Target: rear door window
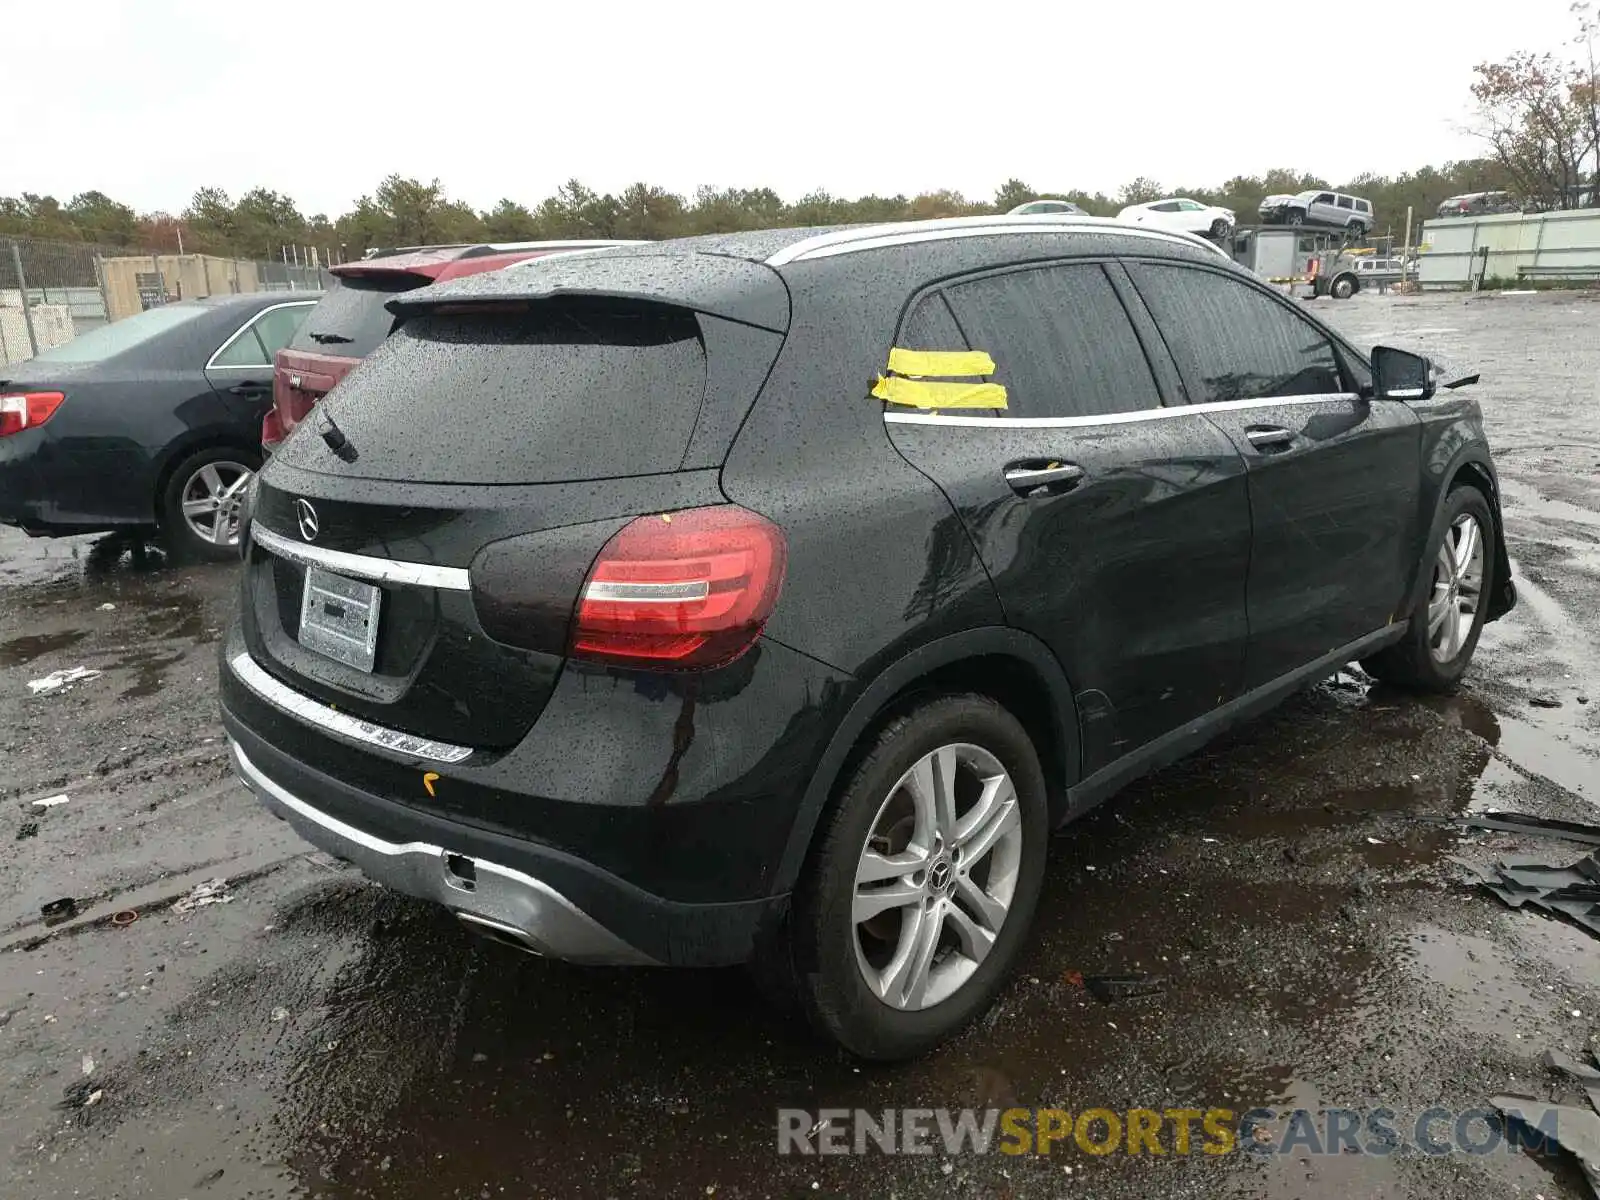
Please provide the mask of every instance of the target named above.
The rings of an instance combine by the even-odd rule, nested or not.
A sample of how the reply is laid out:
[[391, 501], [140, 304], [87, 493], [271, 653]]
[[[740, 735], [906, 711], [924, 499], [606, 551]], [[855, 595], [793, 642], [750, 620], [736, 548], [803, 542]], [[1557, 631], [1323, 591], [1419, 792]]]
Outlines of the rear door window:
[[1160, 399], [1152, 372], [1129, 318], [1103, 269], [1098, 264], [1078, 263], [1026, 269], [955, 284], [945, 294], [971, 348], [988, 351], [998, 367], [994, 380], [1007, 388], [1007, 415], [1022, 417], [1089, 417], [1159, 408]]
[[275, 353], [286, 345], [312, 306], [308, 303], [273, 307], [259, 314], [227, 342], [212, 361], [211, 367], [252, 367], [270, 365]]
[[1127, 265], [1184, 376], [1194, 403], [1211, 403], [1344, 392], [1344, 388], [1333, 346], [1323, 333], [1284, 304], [1241, 281], [1210, 270], [1166, 264], [1132, 263]]
[[543, 483], [671, 472], [682, 464], [705, 391], [708, 366], [697, 319], [685, 310], [611, 303], [536, 304], [522, 310], [424, 314], [409, 320], [323, 402], [359, 455], [354, 463], [340, 463], [315, 435], [290, 438], [281, 453], [289, 462], [313, 469], [368, 478], [468, 484]]
[[390, 273], [379, 275], [346, 277], [337, 279], [287, 344], [292, 349], [351, 358], [364, 358], [380, 345], [393, 328], [394, 319], [384, 306], [397, 295], [425, 285], [431, 281], [425, 276], [403, 273]]
[[1353, 209], [1353, 201], [1350, 197], [1341, 195], [1337, 199], [1337, 207], [1344, 209]]

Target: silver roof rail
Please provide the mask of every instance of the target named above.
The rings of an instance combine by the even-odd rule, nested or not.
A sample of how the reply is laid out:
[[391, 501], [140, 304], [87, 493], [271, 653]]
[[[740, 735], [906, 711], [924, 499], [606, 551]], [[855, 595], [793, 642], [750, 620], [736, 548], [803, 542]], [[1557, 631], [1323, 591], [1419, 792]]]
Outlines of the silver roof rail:
[[1216, 245], [1196, 235], [1170, 230], [1154, 229], [1110, 218], [1056, 214], [980, 216], [870, 225], [834, 231], [799, 240], [766, 259], [767, 265], [776, 267], [796, 262], [888, 247], [970, 237], [1046, 233], [1096, 233], [1138, 237], [1203, 247], [1230, 261], [1230, 256]]

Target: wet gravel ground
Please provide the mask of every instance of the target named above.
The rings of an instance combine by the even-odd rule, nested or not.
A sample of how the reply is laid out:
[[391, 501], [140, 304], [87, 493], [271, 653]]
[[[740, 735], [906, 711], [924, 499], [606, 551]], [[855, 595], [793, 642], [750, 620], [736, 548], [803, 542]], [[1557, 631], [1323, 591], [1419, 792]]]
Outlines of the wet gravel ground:
[[[1468, 866], [1522, 853], [1566, 863], [1586, 848], [1548, 839], [1455, 831], [1428, 818], [1494, 807], [1600, 821], [1600, 301], [1568, 294], [1319, 301], [1318, 308], [1362, 343], [1399, 340], [1482, 368], [1481, 397], [1504, 477], [1509, 540], [1523, 594], [1518, 610], [1487, 631], [1465, 688], [1453, 699], [1418, 701], [1346, 672], [1181, 764], [1145, 780], [1058, 838], [1027, 961], [991, 1016], [942, 1051], [911, 1066], [862, 1066], [821, 1047], [758, 1000], [740, 973], [603, 972], [548, 963], [470, 938], [441, 912], [379, 890], [300, 843], [229, 780], [214, 703], [215, 643], [233, 598], [231, 568], [170, 568], [157, 550], [104, 538], [37, 543], [0, 529], [0, 965], [0, 1197], [714, 1197], [1585, 1196], [1585, 1184], [1567, 1159], [1518, 1153], [1091, 1156], [1065, 1142], [1050, 1156], [779, 1157], [776, 1109], [1005, 1106], [1374, 1109], [1478, 1108], [1496, 1092], [1582, 1100], [1537, 1061], [1546, 1047], [1581, 1056], [1600, 1041], [1600, 945], [1578, 928], [1505, 907], [1473, 885]], [[1160, 993], [1101, 1003], [1076, 982], [1080, 973], [1158, 973]], [[76, 665], [104, 672], [50, 695], [30, 697], [27, 681]], [[226, 877], [225, 903], [172, 904], [212, 877]], [[76, 919], [47, 928], [39, 905], [67, 895], [80, 902]]]

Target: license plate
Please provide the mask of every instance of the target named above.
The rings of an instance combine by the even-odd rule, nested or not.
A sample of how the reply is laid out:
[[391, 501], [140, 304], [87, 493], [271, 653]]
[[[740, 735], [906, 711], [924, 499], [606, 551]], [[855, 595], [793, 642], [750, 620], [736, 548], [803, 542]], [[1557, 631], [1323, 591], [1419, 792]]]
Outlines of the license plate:
[[378, 586], [347, 578], [315, 566], [308, 566], [304, 584], [298, 638], [302, 645], [337, 661], [366, 672], [374, 669], [379, 616], [382, 594]]

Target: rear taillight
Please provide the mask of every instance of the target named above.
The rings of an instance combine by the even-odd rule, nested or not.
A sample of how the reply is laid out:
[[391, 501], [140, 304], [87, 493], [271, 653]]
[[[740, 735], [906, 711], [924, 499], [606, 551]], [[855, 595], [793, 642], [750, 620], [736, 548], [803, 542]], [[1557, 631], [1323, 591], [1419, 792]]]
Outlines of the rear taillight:
[[61, 392], [33, 392], [0, 395], [0, 437], [12, 435], [47, 422], [65, 399]]
[[754, 643], [779, 596], [786, 562], [786, 544], [781, 530], [765, 518], [736, 506], [714, 506], [634, 518], [608, 541], [591, 568], [580, 596], [570, 651], [574, 657], [611, 663], [665, 669], [713, 667], [736, 659]]
[[263, 447], [270, 450], [277, 447], [285, 438], [286, 434], [277, 410], [273, 408], [268, 410], [262, 419], [261, 436], [261, 442]]

